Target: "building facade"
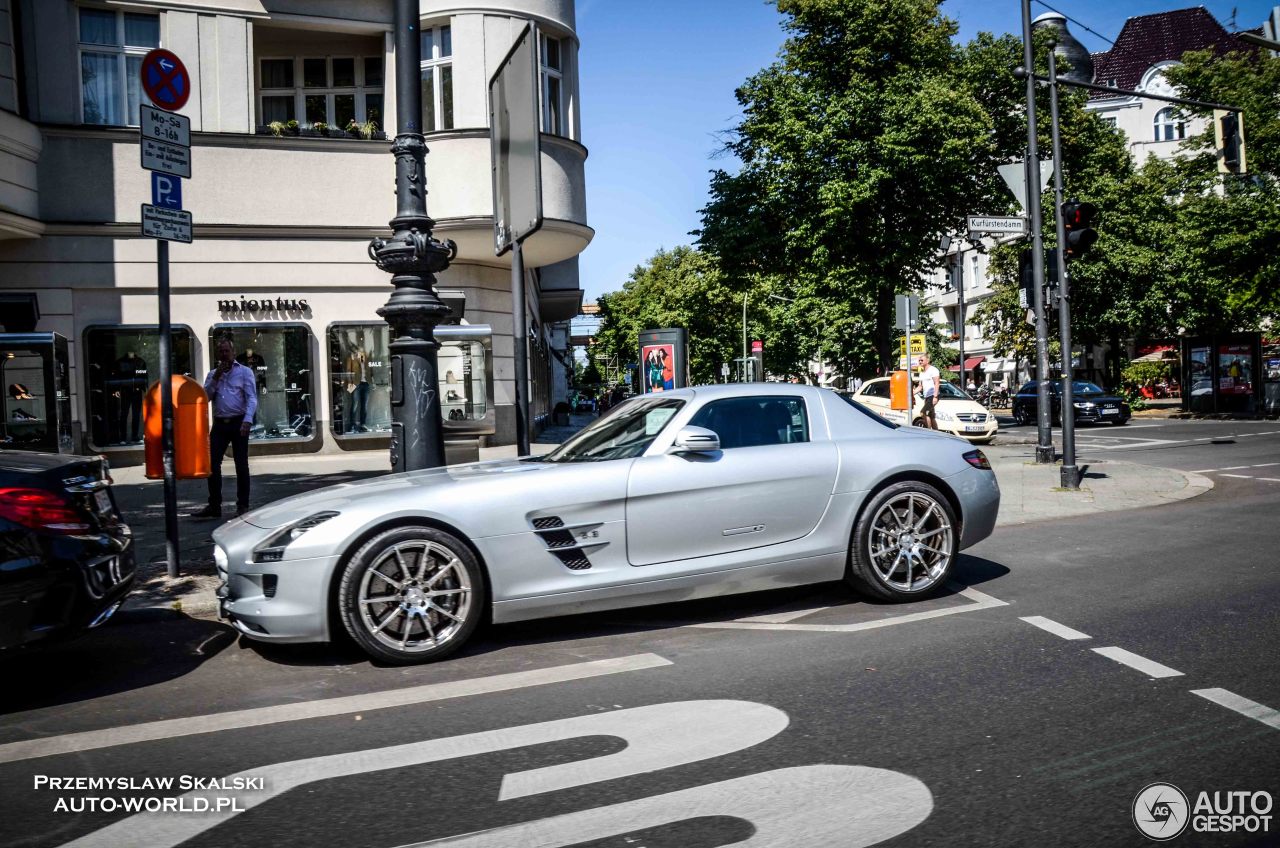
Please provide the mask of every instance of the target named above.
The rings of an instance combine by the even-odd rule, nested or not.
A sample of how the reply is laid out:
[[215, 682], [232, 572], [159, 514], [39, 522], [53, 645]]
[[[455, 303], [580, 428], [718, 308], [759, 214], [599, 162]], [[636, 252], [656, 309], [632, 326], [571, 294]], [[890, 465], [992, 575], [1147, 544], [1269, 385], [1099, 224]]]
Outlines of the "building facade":
[[[368, 258], [369, 239], [388, 236], [395, 211], [394, 166], [387, 140], [395, 135], [395, 57], [391, 0], [0, 0], [0, 293], [6, 329], [57, 332], [66, 338], [75, 449], [114, 452], [116, 462], [138, 455], [137, 392], [158, 377], [156, 242], [140, 235], [140, 205], [151, 202], [150, 173], [140, 168], [138, 67], [147, 50], [163, 46], [183, 59], [192, 76], [191, 99], [180, 112], [192, 119], [192, 176], [182, 185], [183, 205], [194, 217], [194, 242], [170, 247], [175, 371], [203, 379], [217, 338], [229, 334], [258, 376], [260, 400], [251, 443], [256, 453], [386, 449], [390, 430], [388, 328], [375, 312], [391, 294], [390, 279]], [[456, 242], [458, 255], [437, 285], [453, 309], [452, 326], [442, 327], [439, 372], [446, 438], [497, 445], [515, 442], [511, 258], [494, 256], [487, 83], [523, 27], [531, 21], [539, 33], [543, 228], [525, 243], [532, 427], [537, 428], [566, 391], [567, 333], [563, 328], [581, 304], [577, 257], [594, 235], [587, 223], [573, 0], [507, 0], [472, 7], [447, 0], [420, 0], [421, 62], [428, 209], [438, 238]], [[18, 381], [20, 363], [9, 357], [5, 385]]]

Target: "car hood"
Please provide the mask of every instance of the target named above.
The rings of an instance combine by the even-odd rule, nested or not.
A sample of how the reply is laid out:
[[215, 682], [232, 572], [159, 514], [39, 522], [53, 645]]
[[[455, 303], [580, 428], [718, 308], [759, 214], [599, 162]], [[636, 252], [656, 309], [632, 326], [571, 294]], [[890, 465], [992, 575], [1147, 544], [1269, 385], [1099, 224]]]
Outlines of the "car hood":
[[1118, 405], [1125, 402], [1123, 399], [1114, 395], [1104, 394], [1082, 393], [1078, 394], [1073, 394], [1072, 402], [1091, 402], [1097, 404], [1102, 404], [1109, 403]]
[[251, 511], [240, 517], [242, 521], [262, 529], [274, 529], [321, 511], [341, 512], [343, 508], [367, 497], [384, 497], [397, 491], [406, 492], [425, 489], [474, 485], [490, 481], [501, 475], [520, 474], [545, 474], [561, 467], [556, 464], [514, 459], [503, 459], [381, 476], [355, 482], [339, 484], [281, 500]]

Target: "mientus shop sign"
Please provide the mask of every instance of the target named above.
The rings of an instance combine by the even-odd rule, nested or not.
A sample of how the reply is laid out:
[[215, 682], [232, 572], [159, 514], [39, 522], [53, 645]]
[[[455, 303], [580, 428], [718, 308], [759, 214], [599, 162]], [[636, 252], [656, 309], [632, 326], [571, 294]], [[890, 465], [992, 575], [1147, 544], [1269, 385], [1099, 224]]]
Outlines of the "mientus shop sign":
[[217, 304], [218, 312], [250, 313], [281, 312], [300, 313], [308, 311], [310, 307], [306, 299], [294, 299], [279, 297], [275, 298], [253, 299], [240, 296], [239, 299], [218, 299]]

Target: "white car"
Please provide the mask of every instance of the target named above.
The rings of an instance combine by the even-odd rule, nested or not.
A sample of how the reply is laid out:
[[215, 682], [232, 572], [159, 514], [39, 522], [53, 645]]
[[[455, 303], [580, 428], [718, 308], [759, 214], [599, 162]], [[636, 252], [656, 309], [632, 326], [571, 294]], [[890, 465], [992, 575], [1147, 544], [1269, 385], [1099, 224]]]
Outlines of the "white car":
[[[999, 430], [995, 415], [951, 383], [941, 382], [940, 387], [940, 398], [935, 407], [936, 419], [939, 430], [982, 444], [990, 443]], [[923, 424], [923, 399], [918, 393], [914, 397], [914, 409], [909, 423], [905, 410], [893, 410], [890, 406], [890, 377], [869, 380], [851, 397], [885, 418], [901, 425], [912, 424], [919, 426]], [[918, 384], [913, 383], [913, 388], [918, 388]]]

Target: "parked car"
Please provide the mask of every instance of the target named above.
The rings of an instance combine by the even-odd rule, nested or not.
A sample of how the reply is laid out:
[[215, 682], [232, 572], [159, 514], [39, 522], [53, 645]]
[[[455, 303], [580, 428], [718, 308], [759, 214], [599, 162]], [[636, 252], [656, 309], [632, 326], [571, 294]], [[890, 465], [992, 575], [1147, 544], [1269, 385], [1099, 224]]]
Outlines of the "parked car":
[[[1074, 418], [1075, 422], [1106, 423], [1123, 426], [1131, 417], [1131, 410], [1126, 400], [1107, 392], [1092, 382], [1077, 380], [1072, 383]], [[1036, 381], [1030, 381], [1023, 385], [1013, 399], [1013, 416], [1019, 424], [1033, 423], [1037, 420], [1038, 398]], [[1051, 404], [1051, 416], [1055, 426], [1061, 423], [1062, 386], [1060, 381], [1048, 381]]]
[[[935, 416], [939, 430], [982, 444], [991, 443], [998, 431], [997, 417], [958, 387], [950, 383], [941, 382], [939, 400], [935, 406]], [[856, 401], [864, 404], [880, 415], [899, 424], [923, 424], [922, 412], [923, 398], [917, 394], [914, 399], [914, 407], [909, 423], [906, 410], [893, 410], [890, 405], [890, 390], [891, 378], [875, 378], [866, 382], [851, 397]]]
[[959, 551], [990, 535], [996, 519], [1000, 493], [987, 458], [971, 446], [925, 429], [901, 428], [830, 390], [809, 386], [753, 383], [680, 389], [628, 400], [547, 455], [411, 472], [337, 486], [270, 504], [220, 526], [213, 534], [223, 616], [248, 638], [276, 642], [323, 642], [345, 631], [371, 656], [394, 664], [436, 660], [462, 646], [486, 614], [499, 623], [843, 579], [879, 600], [902, 601], [927, 596], [945, 582]]
[[0, 649], [11, 649], [77, 634], [104, 623], [123, 602], [135, 579], [134, 548], [130, 529], [121, 518], [111, 488], [107, 464], [102, 458], [0, 450]]

